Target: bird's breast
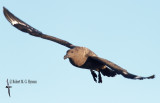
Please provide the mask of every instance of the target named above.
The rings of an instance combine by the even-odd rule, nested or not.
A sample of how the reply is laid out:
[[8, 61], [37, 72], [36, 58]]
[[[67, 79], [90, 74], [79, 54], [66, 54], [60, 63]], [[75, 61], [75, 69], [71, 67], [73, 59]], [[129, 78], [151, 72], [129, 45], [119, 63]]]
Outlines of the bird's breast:
[[89, 58], [84, 58], [86, 59], [81, 59], [78, 61], [79, 60], [76, 61], [72, 59], [69, 59], [71, 64], [77, 67], [87, 69], [94, 69], [95, 70], [99, 68], [101, 68], [105, 65], [98, 63], [100, 62], [98, 62], [94, 60]]
[[80, 67], [85, 64], [86, 60], [85, 58], [73, 59], [69, 58], [70, 63], [75, 66], [78, 67]]

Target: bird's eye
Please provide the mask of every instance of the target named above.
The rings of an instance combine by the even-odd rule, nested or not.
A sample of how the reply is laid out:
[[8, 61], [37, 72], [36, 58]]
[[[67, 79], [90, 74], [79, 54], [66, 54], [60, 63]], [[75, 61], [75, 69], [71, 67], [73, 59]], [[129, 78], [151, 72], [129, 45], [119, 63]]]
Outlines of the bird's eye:
[[70, 52], [73, 53], [73, 51]]

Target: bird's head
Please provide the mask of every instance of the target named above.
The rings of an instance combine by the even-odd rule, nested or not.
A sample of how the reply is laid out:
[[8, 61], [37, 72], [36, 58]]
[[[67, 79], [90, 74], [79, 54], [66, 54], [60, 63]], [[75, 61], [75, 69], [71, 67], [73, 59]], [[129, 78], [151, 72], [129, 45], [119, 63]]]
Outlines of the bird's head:
[[68, 59], [66, 58], [73, 59], [78, 59], [76, 60], [80, 59], [84, 59], [85, 60], [84, 58], [86, 58], [88, 54], [90, 51], [90, 50], [84, 47], [76, 47], [72, 49], [69, 49], [64, 57], [64, 59]]
[[69, 49], [64, 57], [64, 59], [71, 58], [73, 58], [76, 54], [76, 53], [75, 49], [70, 49], [70, 51]]

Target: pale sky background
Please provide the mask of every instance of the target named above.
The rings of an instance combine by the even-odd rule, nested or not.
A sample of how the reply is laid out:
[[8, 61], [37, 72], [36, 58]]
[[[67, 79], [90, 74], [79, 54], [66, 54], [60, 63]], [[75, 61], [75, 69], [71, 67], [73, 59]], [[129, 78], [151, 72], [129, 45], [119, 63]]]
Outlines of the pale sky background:
[[[1, 0], [0, 5], [0, 71], [0, 102], [3, 103], [159, 103], [160, 101], [160, 24], [160, 0]], [[77, 68], [71, 65], [68, 60], [64, 60], [63, 57], [68, 49], [67, 48], [56, 43], [31, 36], [18, 30], [11, 26], [9, 22], [5, 18], [3, 14], [3, 5], [18, 17], [32, 26], [45, 33], [68, 41], [76, 45], [88, 47], [98, 55], [111, 61], [126, 69], [131, 73], [143, 76], [148, 76], [155, 74], [156, 78], [152, 80], [133, 80], [127, 79], [119, 75], [114, 78], [103, 77], [103, 83], [99, 84], [94, 82], [92, 77], [90, 71]], [[10, 80], [18, 80], [25, 79], [36, 80], [38, 84], [11, 84], [11, 98], [8, 97], [6, 86], [6, 81], [7, 77]]]

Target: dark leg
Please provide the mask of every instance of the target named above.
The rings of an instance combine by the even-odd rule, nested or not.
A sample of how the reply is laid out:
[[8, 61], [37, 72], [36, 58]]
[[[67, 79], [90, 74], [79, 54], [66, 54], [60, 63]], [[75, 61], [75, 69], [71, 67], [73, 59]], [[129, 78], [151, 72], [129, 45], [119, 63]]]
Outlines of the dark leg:
[[95, 82], [97, 82], [96, 77], [97, 79], [97, 74], [92, 70], [90, 70], [93, 78]]
[[98, 83], [102, 83], [102, 77], [101, 76], [100, 71], [98, 71]]

